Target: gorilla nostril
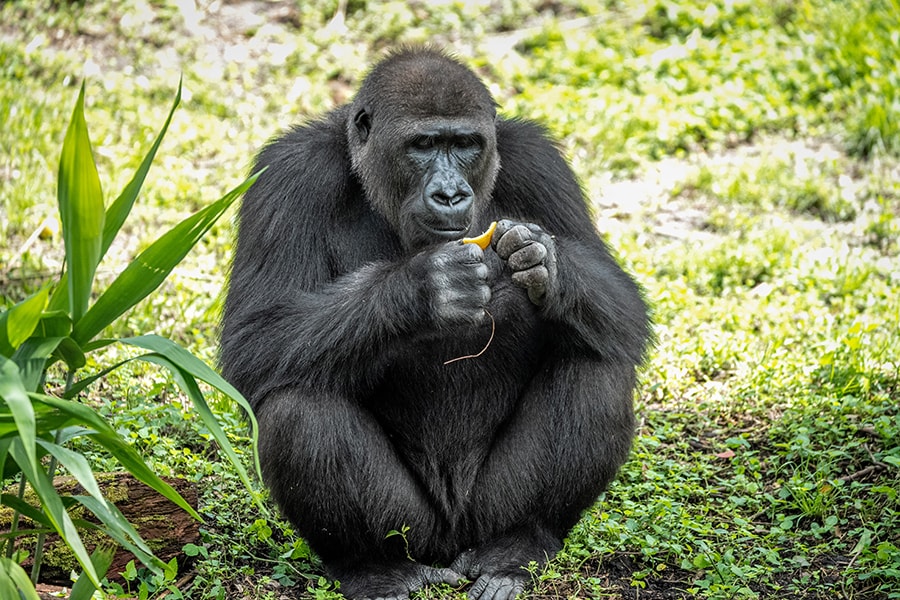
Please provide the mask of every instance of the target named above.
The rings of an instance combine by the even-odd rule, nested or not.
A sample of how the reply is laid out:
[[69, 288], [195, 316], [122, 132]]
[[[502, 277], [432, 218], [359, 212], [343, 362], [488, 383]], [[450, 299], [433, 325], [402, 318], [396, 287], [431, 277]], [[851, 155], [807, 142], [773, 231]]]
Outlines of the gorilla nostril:
[[471, 198], [471, 195], [463, 192], [453, 194], [449, 194], [442, 192], [435, 192], [430, 195], [432, 201], [441, 206], [448, 207], [457, 207], [457, 205], [463, 204]]
[[453, 198], [442, 192], [435, 192], [431, 194], [431, 199], [436, 203], [445, 206], [451, 206], [453, 203]]
[[468, 200], [471, 196], [469, 193], [458, 193], [448, 200], [451, 207], [457, 204], [462, 203]]

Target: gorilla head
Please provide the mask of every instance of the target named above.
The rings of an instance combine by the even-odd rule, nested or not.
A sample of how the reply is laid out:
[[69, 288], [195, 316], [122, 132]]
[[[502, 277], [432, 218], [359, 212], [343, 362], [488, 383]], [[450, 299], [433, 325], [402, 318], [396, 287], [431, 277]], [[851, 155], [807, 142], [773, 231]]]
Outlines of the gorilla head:
[[397, 52], [382, 62], [369, 74], [352, 104], [347, 130], [353, 168], [374, 208], [388, 220], [407, 248], [415, 248], [435, 242], [463, 238], [489, 201], [500, 164], [496, 146], [496, 107], [490, 93], [472, 71], [437, 50], [412, 53]]

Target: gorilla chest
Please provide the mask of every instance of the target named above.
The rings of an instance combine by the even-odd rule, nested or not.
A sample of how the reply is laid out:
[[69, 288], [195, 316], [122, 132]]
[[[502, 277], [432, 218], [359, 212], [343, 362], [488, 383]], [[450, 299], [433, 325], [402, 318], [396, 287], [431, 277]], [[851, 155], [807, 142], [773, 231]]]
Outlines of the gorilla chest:
[[492, 332], [491, 324], [462, 333], [416, 343], [403, 355], [396, 358], [367, 404], [401, 453], [422, 453], [455, 461], [474, 447], [489, 447], [503, 425], [514, 413], [535, 372], [539, 369], [542, 356], [542, 325], [536, 320], [524, 319], [515, 324], [495, 322]]

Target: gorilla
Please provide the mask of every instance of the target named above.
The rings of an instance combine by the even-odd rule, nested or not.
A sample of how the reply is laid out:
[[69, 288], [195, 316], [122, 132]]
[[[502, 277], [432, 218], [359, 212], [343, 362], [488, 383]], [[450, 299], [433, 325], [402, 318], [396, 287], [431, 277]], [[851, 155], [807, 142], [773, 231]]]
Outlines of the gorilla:
[[[630, 451], [634, 425], [632, 406], [636, 376], [651, 335], [647, 307], [637, 284], [616, 262], [595, 229], [579, 182], [547, 132], [534, 122], [498, 116], [492, 95], [472, 70], [437, 48], [406, 48], [392, 52], [369, 72], [352, 101], [307, 124], [291, 128], [262, 147], [253, 170], [267, 168], [243, 197], [221, 333], [220, 363], [224, 374], [249, 400], [259, 424], [258, 449], [265, 485], [348, 598], [403, 599], [429, 583], [470, 584], [471, 599], [511, 600], [530, 583], [529, 563], [544, 563], [560, 549], [564, 536], [610, 482]], [[493, 221], [499, 222], [487, 248], [461, 240], [479, 234]]]

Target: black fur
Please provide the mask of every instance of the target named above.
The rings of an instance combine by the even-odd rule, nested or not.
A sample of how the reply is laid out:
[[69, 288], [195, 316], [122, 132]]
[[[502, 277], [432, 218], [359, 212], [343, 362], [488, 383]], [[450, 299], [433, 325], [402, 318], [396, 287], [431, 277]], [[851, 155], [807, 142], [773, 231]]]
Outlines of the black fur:
[[[403, 598], [422, 585], [470, 577], [472, 598], [513, 598], [528, 581], [523, 566], [552, 556], [573, 524], [611, 480], [629, 452], [633, 430], [632, 398], [636, 372], [649, 336], [647, 310], [637, 287], [615, 262], [595, 230], [578, 183], [546, 132], [532, 122], [497, 118], [489, 93], [470, 70], [434, 50], [405, 50], [393, 55], [373, 70], [353, 102], [275, 139], [260, 152], [255, 167], [269, 167], [244, 197], [223, 326], [221, 357], [224, 375], [249, 398], [260, 424], [260, 455], [266, 482], [282, 509], [323, 560], [347, 596], [358, 598]], [[493, 220], [502, 220], [487, 251], [424, 231], [414, 211], [435, 222], [467, 226], [467, 235], [478, 235]], [[426, 188], [464, 179], [471, 189], [465, 209], [453, 212], [427, 198]], [[425, 123], [444, 133], [418, 142]], [[483, 349], [481, 356], [448, 362]]]

